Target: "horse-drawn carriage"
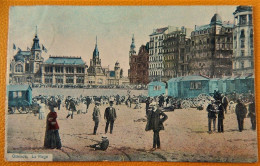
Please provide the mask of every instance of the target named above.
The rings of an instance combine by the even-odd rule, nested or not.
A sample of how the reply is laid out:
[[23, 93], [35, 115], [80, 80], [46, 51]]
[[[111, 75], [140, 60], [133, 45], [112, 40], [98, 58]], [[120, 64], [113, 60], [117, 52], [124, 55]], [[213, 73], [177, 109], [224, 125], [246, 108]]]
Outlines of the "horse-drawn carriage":
[[32, 88], [28, 85], [8, 85], [7, 87], [8, 105], [8, 113], [11, 114], [15, 113], [16, 111], [16, 110], [20, 113], [27, 113], [25, 114], [32, 112], [35, 114], [39, 112], [40, 107], [39, 104], [38, 104], [32, 100]]

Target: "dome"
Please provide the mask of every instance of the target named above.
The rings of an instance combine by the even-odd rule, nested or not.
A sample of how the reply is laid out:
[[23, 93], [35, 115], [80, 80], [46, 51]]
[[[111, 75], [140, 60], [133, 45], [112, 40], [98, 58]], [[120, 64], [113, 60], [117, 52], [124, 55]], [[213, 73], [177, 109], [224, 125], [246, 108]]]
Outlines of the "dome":
[[135, 44], [133, 42], [130, 47], [132, 49], [136, 48], [135, 47]]
[[211, 20], [210, 24], [222, 24], [222, 20], [220, 16], [218, 14], [214, 14], [214, 15]]
[[15, 56], [14, 57], [15, 61], [20, 61], [24, 62], [24, 57], [22, 55], [18, 54]]

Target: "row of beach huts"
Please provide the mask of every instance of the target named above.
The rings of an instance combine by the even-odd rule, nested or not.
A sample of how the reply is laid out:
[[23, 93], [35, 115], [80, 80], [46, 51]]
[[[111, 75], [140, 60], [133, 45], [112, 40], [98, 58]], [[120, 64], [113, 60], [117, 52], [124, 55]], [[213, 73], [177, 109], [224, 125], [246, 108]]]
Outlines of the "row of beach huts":
[[176, 98], [194, 98], [201, 94], [206, 94], [210, 95], [217, 91], [221, 93], [227, 94], [236, 93], [240, 94], [247, 93], [254, 93], [254, 75], [240, 76], [233, 76], [221, 78], [209, 78], [204, 76], [198, 75], [193, 75], [173, 78], [169, 80], [165, 83], [166, 82], [161, 82], [157, 81], [148, 83], [148, 95], [151, 97], [158, 96], [162, 94], [166, 94], [169, 96]]

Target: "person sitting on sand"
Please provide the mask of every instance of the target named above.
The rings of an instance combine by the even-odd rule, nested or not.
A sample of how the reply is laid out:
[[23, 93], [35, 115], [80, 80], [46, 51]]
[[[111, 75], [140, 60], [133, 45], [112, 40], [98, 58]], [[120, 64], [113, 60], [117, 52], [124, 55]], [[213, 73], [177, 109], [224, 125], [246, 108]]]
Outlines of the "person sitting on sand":
[[103, 150], [103, 151], [107, 150], [107, 149], [109, 145], [109, 141], [107, 137], [106, 136], [102, 136], [102, 142], [101, 140], [98, 144], [90, 145], [91, 148], [94, 148], [94, 150]]

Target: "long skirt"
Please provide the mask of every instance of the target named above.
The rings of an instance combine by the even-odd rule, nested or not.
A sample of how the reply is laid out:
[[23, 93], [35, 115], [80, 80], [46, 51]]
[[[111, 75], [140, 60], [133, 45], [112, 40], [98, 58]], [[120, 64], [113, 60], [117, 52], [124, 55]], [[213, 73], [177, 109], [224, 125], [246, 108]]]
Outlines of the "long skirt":
[[44, 147], [47, 148], [53, 149], [55, 148], [60, 149], [62, 145], [61, 144], [60, 136], [59, 135], [59, 131], [57, 130], [46, 130], [44, 143]]

